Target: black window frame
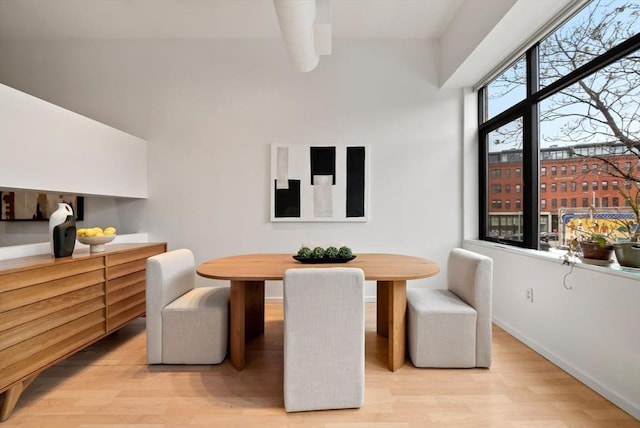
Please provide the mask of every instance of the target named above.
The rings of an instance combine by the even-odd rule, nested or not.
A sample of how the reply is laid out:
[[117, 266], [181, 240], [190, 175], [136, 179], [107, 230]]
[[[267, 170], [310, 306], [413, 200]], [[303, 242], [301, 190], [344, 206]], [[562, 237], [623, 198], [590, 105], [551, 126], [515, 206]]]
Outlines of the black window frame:
[[[538, 133], [538, 104], [544, 100], [603, 68], [618, 61], [640, 49], [640, 33], [613, 47], [613, 48], [539, 90], [538, 50], [539, 42], [535, 44], [526, 51], [526, 98], [491, 118], [485, 120], [487, 108], [487, 85], [480, 88], [478, 94], [478, 111], [479, 177], [478, 181], [479, 201], [479, 239], [487, 241], [500, 242], [523, 248], [540, 249], [539, 233], [540, 148]], [[512, 240], [493, 237], [488, 234], [489, 211], [487, 206], [488, 176], [488, 135], [502, 126], [519, 119], [523, 120], [522, 174], [523, 183], [522, 202], [522, 240]]]

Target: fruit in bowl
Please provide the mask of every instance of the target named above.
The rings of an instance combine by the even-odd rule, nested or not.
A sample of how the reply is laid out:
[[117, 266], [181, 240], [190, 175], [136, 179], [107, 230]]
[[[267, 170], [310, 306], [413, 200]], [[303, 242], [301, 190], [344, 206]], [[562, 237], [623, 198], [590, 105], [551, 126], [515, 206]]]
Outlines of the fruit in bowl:
[[85, 228], [81, 228], [76, 231], [77, 237], [82, 237], [105, 236], [110, 236], [116, 234], [116, 228], [112, 226], [109, 226], [103, 229], [99, 227]]
[[104, 229], [99, 227], [87, 228], [81, 228], [76, 231], [77, 240], [81, 243], [90, 246], [90, 253], [105, 252], [104, 244], [111, 242], [116, 236], [116, 228], [111, 226], [108, 227]]

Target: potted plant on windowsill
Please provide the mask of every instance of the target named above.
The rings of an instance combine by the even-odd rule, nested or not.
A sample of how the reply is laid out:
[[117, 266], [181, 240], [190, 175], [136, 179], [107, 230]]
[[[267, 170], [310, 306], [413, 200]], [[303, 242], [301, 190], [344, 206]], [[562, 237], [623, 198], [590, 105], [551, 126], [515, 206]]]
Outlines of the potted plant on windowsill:
[[619, 264], [627, 267], [640, 268], [640, 182], [635, 182], [628, 192], [619, 188], [619, 191], [625, 201], [625, 205], [631, 208], [635, 216], [634, 220], [621, 219], [618, 221], [620, 225], [618, 230], [628, 236], [628, 239], [622, 242], [616, 242], [613, 244], [615, 253]]
[[569, 246], [575, 250], [579, 247], [581, 253], [583, 258], [590, 259], [609, 261], [613, 259], [614, 249], [613, 244], [615, 241], [616, 231], [605, 222], [595, 219], [594, 212], [595, 210], [592, 206], [589, 210], [589, 217], [577, 224], [573, 223], [568, 225], [568, 230], [575, 236]]

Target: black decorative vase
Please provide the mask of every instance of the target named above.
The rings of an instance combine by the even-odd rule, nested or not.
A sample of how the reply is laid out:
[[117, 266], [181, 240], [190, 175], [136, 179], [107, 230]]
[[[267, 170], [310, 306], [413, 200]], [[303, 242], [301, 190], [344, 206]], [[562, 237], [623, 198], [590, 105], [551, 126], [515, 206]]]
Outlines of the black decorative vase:
[[53, 232], [53, 243], [54, 257], [57, 258], [71, 256], [74, 250], [76, 238], [76, 227], [75, 220], [73, 215], [68, 215], [64, 222], [54, 227]]

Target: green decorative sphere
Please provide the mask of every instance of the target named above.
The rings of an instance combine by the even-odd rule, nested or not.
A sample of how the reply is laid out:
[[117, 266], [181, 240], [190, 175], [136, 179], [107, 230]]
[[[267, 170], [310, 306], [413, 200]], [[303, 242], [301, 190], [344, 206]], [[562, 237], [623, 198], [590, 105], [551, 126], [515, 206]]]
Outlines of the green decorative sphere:
[[302, 246], [299, 250], [297, 254], [297, 256], [304, 258], [311, 258], [312, 256], [312, 250], [309, 248], [305, 246]]
[[312, 252], [312, 257], [315, 258], [320, 259], [324, 257], [325, 255], [325, 250], [321, 247], [315, 247]]
[[340, 258], [348, 258], [352, 257], [352, 251], [349, 247], [343, 246], [339, 249], [338, 253]]
[[329, 246], [325, 251], [325, 257], [329, 258], [334, 259], [339, 257], [339, 251], [336, 247], [332, 246]]

